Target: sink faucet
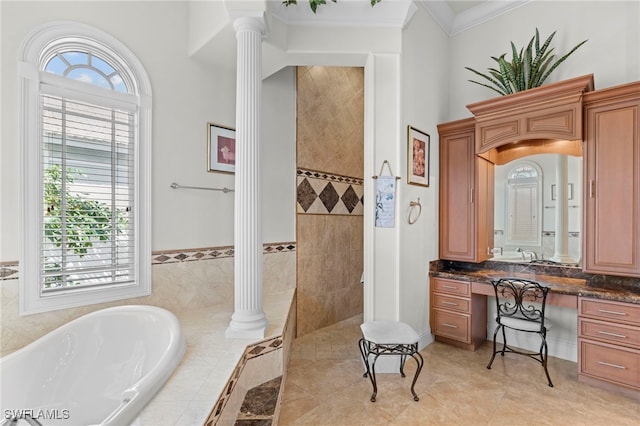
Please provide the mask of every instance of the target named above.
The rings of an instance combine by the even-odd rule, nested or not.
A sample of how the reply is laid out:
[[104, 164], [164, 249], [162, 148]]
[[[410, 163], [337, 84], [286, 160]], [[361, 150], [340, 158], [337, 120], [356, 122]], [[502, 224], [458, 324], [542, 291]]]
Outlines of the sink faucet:
[[519, 249], [522, 255], [523, 260], [527, 260], [527, 256], [528, 256], [530, 261], [539, 259], [538, 258], [537, 254], [535, 251], [529, 250], [523, 250]]

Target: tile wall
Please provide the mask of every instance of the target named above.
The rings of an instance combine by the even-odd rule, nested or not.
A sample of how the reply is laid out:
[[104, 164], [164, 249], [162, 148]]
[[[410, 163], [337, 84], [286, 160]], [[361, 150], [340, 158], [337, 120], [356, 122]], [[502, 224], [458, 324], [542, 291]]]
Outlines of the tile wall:
[[302, 335], [361, 313], [363, 308], [363, 292], [360, 280], [363, 271], [364, 141], [364, 68], [330, 67], [311, 66], [297, 68], [297, 146], [296, 150], [297, 182], [297, 210], [296, 229], [297, 251], [297, 334]]
[[[234, 253], [232, 246], [196, 249], [154, 252], [152, 258], [152, 295], [144, 297], [82, 307], [22, 316], [18, 313], [20, 280], [18, 262], [0, 264], [0, 319], [2, 323], [0, 334], [0, 355], [5, 355], [25, 345], [67, 322], [87, 313], [110, 306], [129, 304], [145, 304], [159, 306], [176, 313], [184, 310], [233, 305], [233, 297]], [[296, 244], [292, 242], [265, 244], [263, 248], [263, 270], [264, 294], [295, 288], [296, 270]]]

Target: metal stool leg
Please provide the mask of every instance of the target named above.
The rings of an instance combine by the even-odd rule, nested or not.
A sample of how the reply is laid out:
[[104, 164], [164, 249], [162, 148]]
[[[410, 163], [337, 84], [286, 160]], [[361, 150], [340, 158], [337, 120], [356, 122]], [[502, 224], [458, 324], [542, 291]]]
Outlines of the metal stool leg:
[[399, 372], [400, 370], [401, 377], [406, 377], [404, 371], [404, 365], [406, 361], [406, 355], [401, 355], [400, 366]]
[[374, 359], [372, 364], [370, 366], [369, 359], [369, 355], [372, 353], [371, 348], [372, 343], [367, 341], [363, 337], [359, 341], [360, 350], [366, 370], [362, 377], [369, 377], [371, 383], [373, 388], [373, 392], [370, 398], [371, 402], [375, 402], [377, 393], [377, 385], [375, 375], [375, 362], [378, 356], [377, 354]]
[[417, 395], [415, 391], [415, 385], [417, 381], [419, 375], [422, 369], [424, 362], [423, 358], [420, 353], [416, 351], [411, 356], [412, 358], [416, 360], [417, 366], [416, 372], [413, 379], [411, 387], [411, 391], [413, 395], [414, 399], [414, 401], [419, 401], [419, 397]]

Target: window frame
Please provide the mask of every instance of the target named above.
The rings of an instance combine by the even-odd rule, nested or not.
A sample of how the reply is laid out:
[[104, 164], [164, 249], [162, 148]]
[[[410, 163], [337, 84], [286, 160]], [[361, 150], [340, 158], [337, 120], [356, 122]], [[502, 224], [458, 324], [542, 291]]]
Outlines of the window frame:
[[[21, 269], [19, 314], [23, 315], [143, 296], [151, 294], [151, 87], [149, 78], [142, 64], [126, 46], [110, 35], [91, 26], [74, 22], [54, 22], [37, 27], [26, 39], [22, 46], [19, 59], [20, 97], [21, 183], [22, 227]], [[80, 288], [44, 294], [42, 287], [40, 246], [41, 242], [42, 202], [41, 191], [44, 178], [40, 165], [40, 156], [42, 149], [40, 95], [46, 92], [102, 104], [134, 109], [137, 117], [137, 126], [135, 130], [134, 201], [134, 223], [136, 248], [134, 258], [134, 281], [131, 285], [113, 287], [109, 285], [89, 288]], [[62, 45], [73, 45], [80, 50], [104, 53], [105, 58], [129, 76], [133, 86], [131, 95], [117, 92], [59, 76], [43, 71], [47, 60], [51, 58], [51, 51]]]

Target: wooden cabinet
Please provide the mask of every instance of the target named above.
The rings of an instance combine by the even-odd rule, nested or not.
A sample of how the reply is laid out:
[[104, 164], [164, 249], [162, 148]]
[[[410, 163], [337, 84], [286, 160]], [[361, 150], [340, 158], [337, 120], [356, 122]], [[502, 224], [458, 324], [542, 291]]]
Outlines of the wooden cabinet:
[[475, 155], [475, 122], [472, 118], [438, 125], [440, 140], [440, 201], [439, 254], [442, 259], [476, 262], [480, 262], [488, 259], [487, 248], [493, 246], [493, 191], [494, 185], [493, 164]]
[[586, 94], [584, 99], [585, 127], [584, 186], [584, 230], [583, 247], [584, 271], [591, 273], [634, 276], [640, 276], [640, 82]]
[[487, 303], [485, 295], [471, 294], [471, 283], [469, 282], [431, 277], [430, 296], [431, 303], [430, 316], [431, 329], [437, 340], [452, 344], [470, 350], [474, 350], [486, 340], [486, 321]]
[[640, 399], [640, 305], [618, 302], [585, 298], [579, 298], [578, 329], [578, 352], [579, 380], [615, 391], [620, 391], [630, 396]]
[[476, 120], [475, 133], [476, 154], [480, 154], [510, 145], [517, 151], [521, 151], [521, 146], [515, 144], [525, 141], [539, 141], [544, 140], [547, 144], [551, 141], [573, 141], [582, 139], [582, 98], [585, 92], [593, 90], [593, 74], [583, 76], [545, 85], [505, 96], [494, 98], [468, 105], [467, 108], [473, 113]]
[[439, 252], [442, 259], [472, 262], [480, 262], [488, 259], [487, 249], [493, 246], [493, 167], [523, 156], [542, 153], [583, 154], [583, 209], [582, 262], [584, 271], [588, 273], [640, 277], [640, 81], [593, 92], [593, 76], [589, 75], [469, 105], [474, 117], [438, 125], [440, 137], [440, 217]]

